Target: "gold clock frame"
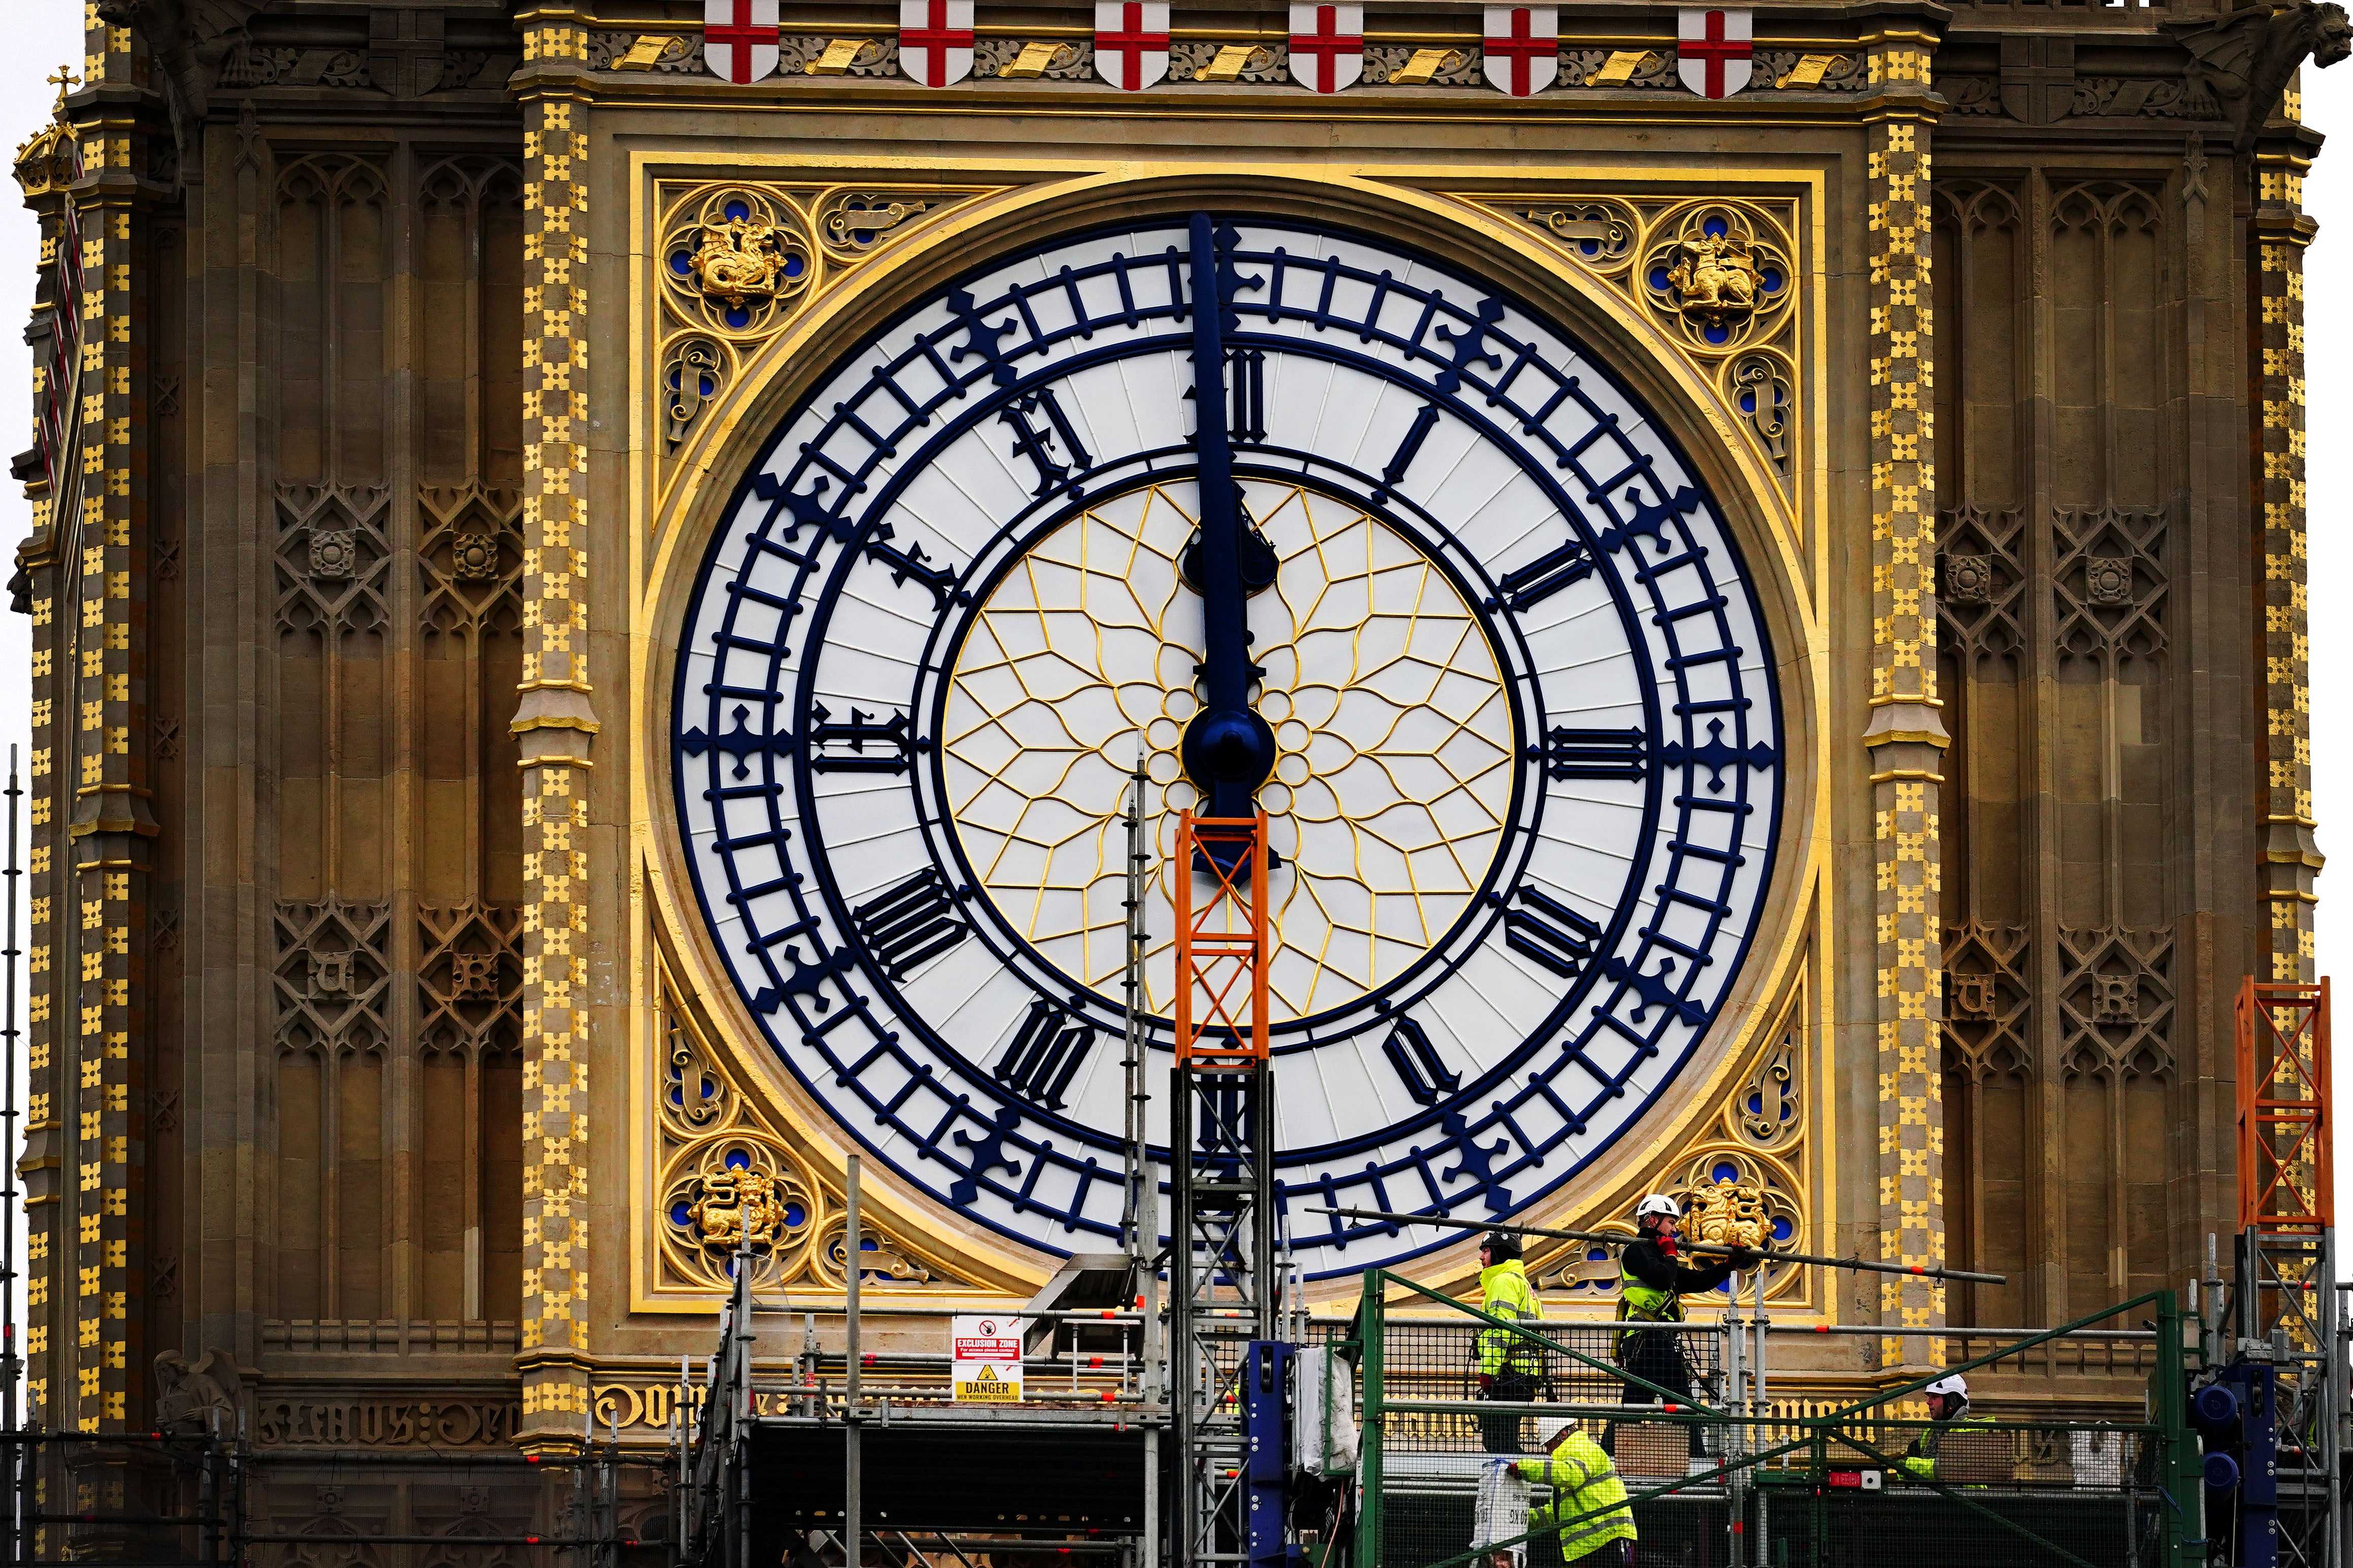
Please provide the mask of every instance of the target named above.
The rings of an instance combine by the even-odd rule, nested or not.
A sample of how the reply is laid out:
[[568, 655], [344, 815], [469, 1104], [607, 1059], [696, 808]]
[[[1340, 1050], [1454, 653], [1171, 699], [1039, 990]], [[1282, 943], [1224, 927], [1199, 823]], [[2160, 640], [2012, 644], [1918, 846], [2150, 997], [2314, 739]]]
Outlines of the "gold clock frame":
[[[670, 817], [669, 669], [694, 569], [744, 466], [808, 385], [897, 310], [974, 263], [1074, 228], [1216, 205], [1276, 205], [1288, 214], [1413, 237], [1418, 246], [1514, 289], [1603, 356], [1672, 429], [1711, 487], [1747, 556], [1778, 651], [1789, 769], [1777, 871], [1744, 972], [1675, 1104], [1611, 1148], [1577, 1188], [1526, 1215], [1527, 1224], [1589, 1225], [1622, 1215], [1640, 1190], [1701, 1173], [1716, 1155], [1782, 1191], [1806, 1240], [1815, 1242], [1836, 1201], [1835, 1144], [1824, 1132], [1832, 1084], [1830, 700], [1826, 528], [1831, 499], [1824, 168], [1607, 167], [1571, 179], [1507, 180], [1491, 167], [1444, 164], [1258, 169], [1234, 163], [896, 159], [649, 150], [628, 152], [628, 370], [627, 741], [619, 756], [629, 816], [625, 932], [628, 1140], [625, 1183], [630, 1312], [707, 1314], [723, 1287], [711, 1268], [684, 1266], [665, 1230], [666, 1186], [709, 1147], [662, 1117], [660, 1078], [680, 1038], [723, 1079], [730, 1102], [723, 1136], [759, 1142], [773, 1170], [810, 1196], [803, 1243], [839, 1203], [847, 1150], [828, 1117], [768, 1055], [698, 929]], [[760, 193], [786, 222], [850, 193], [928, 205], [867, 253], [826, 257], [762, 331], [736, 334], [728, 374], [671, 454], [663, 444], [664, 346], [680, 330], [664, 313], [665, 215], [721, 188]], [[1733, 348], [1770, 358], [1797, 416], [1788, 455], [1777, 462], [1739, 405], [1731, 350], [1702, 342], [1641, 284], [1649, 254], [1701, 211], [1735, 214], [1788, 263], [1790, 297], [1768, 331], [1740, 334]], [[868, 1222], [904, 1269], [878, 1293], [935, 1304], [1028, 1294], [1051, 1271], [1045, 1257], [953, 1218], [870, 1162], [862, 1186]], [[1585, 266], [1543, 216], [1582, 204], [1623, 214], [1635, 231], [1630, 265]], [[1738, 1137], [1738, 1100], [1778, 1061], [1797, 1086], [1797, 1114], [1763, 1142]], [[796, 1288], [819, 1300], [840, 1289], [818, 1241], [792, 1251]], [[1786, 1307], [1835, 1313], [1835, 1300], [1799, 1270], [1771, 1289]], [[1424, 1272], [1441, 1288], [1467, 1280], [1476, 1261], [1457, 1247], [1433, 1257]], [[1535, 1251], [1540, 1274], [1561, 1261]]]

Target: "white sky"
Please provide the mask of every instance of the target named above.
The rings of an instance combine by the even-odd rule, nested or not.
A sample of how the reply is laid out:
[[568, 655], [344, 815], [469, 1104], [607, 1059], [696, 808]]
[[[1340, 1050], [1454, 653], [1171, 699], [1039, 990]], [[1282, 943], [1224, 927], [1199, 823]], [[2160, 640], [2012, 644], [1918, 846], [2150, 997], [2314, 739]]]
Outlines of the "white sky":
[[[2308, 260], [2307, 331], [2314, 749], [2317, 816], [2323, 852], [2345, 851], [2340, 868], [2321, 878], [2320, 931], [2322, 973], [2344, 968], [2353, 929], [2353, 838], [2341, 830], [2353, 817], [2353, 617], [2330, 591], [2337, 583], [2353, 585], [2353, 540], [2337, 531], [2347, 515], [2339, 503], [2353, 483], [2353, 289], [2325, 281], [2353, 279], [2353, 150], [2321, 158], [2306, 189], [2306, 204], [2321, 226]], [[12, 147], [45, 121], [56, 90], [42, 80], [65, 61], [80, 70], [82, 0], [17, 0], [5, 51], [0, 51], [0, 129]], [[13, 200], [0, 199], [0, 320], [19, 321], [30, 300], [37, 262], [37, 229], [30, 215]], [[20, 616], [0, 614], [0, 747], [23, 744], [27, 732], [29, 623]], [[10, 329], [0, 362], [0, 458], [30, 446], [29, 361]], [[2353, 61], [2327, 71], [2306, 70], [2304, 101], [2308, 123], [2353, 145]], [[30, 528], [29, 508], [16, 485], [0, 482], [0, 542], [11, 552]], [[2353, 1145], [2338, 1163], [2340, 1201], [2353, 1204]], [[2209, 180], [2224, 172], [2219, 160]]]

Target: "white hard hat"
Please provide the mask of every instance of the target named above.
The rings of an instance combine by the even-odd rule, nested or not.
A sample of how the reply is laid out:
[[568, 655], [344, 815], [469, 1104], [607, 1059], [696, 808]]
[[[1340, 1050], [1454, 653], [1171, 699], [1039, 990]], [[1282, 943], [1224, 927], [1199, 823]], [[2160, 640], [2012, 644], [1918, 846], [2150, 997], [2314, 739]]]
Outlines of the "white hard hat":
[[1538, 1447], [1547, 1452], [1560, 1437], [1577, 1424], [1572, 1420], [1563, 1417], [1545, 1417], [1537, 1421]]
[[1950, 1374], [1928, 1384], [1924, 1391], [1925, 1394], [1952, 1396], [1967, 1402], [1969, 1396], [1966, 1379], [1957, 1374]]
[[1635, 1215], [1638, 1219], [1653, 1215], [1662, 1215], [1678, 1218], [1681, 1213], [1680, 1206], [1673, 1198], [1664, 1194], [1653, 1193], [1641, 1199], [1637, 1205]]

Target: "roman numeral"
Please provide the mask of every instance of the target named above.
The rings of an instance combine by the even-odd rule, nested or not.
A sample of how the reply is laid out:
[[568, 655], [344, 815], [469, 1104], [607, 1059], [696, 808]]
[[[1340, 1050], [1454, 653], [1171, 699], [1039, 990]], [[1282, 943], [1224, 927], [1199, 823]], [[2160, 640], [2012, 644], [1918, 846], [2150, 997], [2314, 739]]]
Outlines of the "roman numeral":
[[[1016, 399], [999, 413], [999, 419], [1015, 429], [1014, 455], [1027, 457], [1036, 467], [1040, 478], [1032, 493], [1042, 497], [1058, 488], [1074, 472], [1082, 472], [1093, 465], [1052, 388], [1048, 387]], [[1043, 415], [1045, 422], [1042, 426], [1033, 422], [1033, 416]]]
[[908, 769], [912, 742], [908, 715], [901, 711], [885, 721], [854, 707], [847, 722], [834, 722], [830, 711], [821, 704], [813, 703], [808, 712], [813, 721], [805, 731], [811, 769], [820, 773], [903, 773]]
[[1505, 918], [1507, 945], [1565, 979], [1575, 977], [1589, 961], [1603, 929], [1558, 900], [1530, 885], [1523, 884], [1514, 895], [1524, 909], [1511, 910]]
[[1227, 355], [1231, 383], [1229, 438], [1236, 442], [1261, 442], [1266, 438], [1263, 384], [1264, 353], [1260, 350], [1235, 349]]
[[1640, 728], [1614, 730], [1555, 727], [1546, 733], [1545, 745], [1530, 749], [1531, 760], [1541, 760], [1549, 777], [1555, 780], [1585, 779], [1640, 780], [1643, 775], [1648, 751], [1645, 734]]
[[866, 556], [891, 568], [893, 584], [902, 585], [912, 580], [932, 594], [936, 609], [944, 609], [955, 596], [955, 569], [929, 561], [920, 542], [913, 543], [903, 552], [885, 542], [895, 535], [888, 523], [877, 526], [872, 540], [864, 547]]
[[1065, 1106], [1064, 1095], [1097, 1039], [1096, 1028], [1075, 1019], [1043, 999], [1032, 1001], [1027, 1017], [993, 1071], [998, 1080], [1032, 1101], [1058, 1110]]
[[1426, 405], [1417, 412], [1414, 420], [1382, 472], [1381, 484], [1375, 489], [1372, 499], [1377, 502], [1386, 501], [1403, 479], [1430, 435], [1440, 419], [1435, 405]]
[[1461, 1074], [1450, 1070], [1422, 1026], [1409, 1015], [1399, 1014], [1382, 1050], [1402, 1081], [1407, 1091], [1419, 1105], [1433, 1106], [1460, 1088]]
[[[1264, 418], [1264, 353], [1261, 351], [1237, 348], [1228, 351], [1224, 361], [1229, 380], [1228, 437], [1234, 442], [1263, 442], [1266, 437]], [[1186, 401], [1198, 401], [1198, 386], [1188, 387], [1182, 398]]]
[[[1501, 580], [1501, 605], [1522, 612], [1593, 574], [1596, 563], [1582, 542], [1573, 539]], [[1635, 489], [1626, 491], [1626, 500], [1634, 513], [1625, 525], [1604, 528], [1595, 537], [1602, 549], [1613, 554], [1631, 545], [1640, 535], [1650, 535], [1655, 551], [1662, 554], [1669, 545], [1664, 534], [1667, 524], [1699, 507], [1701, 498], [1687, 486], [1662, 502], [1643, 502]]]
[[892, 982], [903, 980], [915, 965], [957, 946], [969, 933], [970, 927], [956, 911], [949, 890], [936, 867], [909, 877], [851, 911], [854, 929]]
[[1535, 561], [1505, 575], [1500, 582], [1502, 605], [1516, 612], [1525, 611], [1562, 590], [1593, 574], [1595, 563], [1581, 542], [1572, 540]]

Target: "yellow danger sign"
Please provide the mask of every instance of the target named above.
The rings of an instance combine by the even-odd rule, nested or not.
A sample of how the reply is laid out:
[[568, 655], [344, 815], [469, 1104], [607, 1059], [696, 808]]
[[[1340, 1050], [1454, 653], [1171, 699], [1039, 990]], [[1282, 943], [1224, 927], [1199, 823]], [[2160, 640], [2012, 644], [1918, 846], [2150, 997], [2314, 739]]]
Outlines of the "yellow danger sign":
[[957, 1377], [955, 1386], [955, 1397], [957, 1402], [1019, 1404], [1022, 1397], [1022, 1386], [1018, 1377], [1009, 1380], [999, 1376], [997, 1367], [983, 1363], [973, 1377]]

